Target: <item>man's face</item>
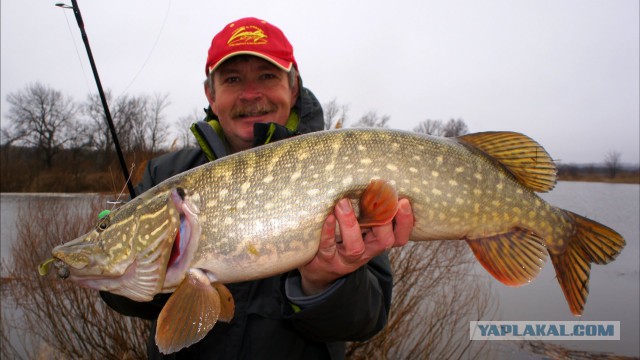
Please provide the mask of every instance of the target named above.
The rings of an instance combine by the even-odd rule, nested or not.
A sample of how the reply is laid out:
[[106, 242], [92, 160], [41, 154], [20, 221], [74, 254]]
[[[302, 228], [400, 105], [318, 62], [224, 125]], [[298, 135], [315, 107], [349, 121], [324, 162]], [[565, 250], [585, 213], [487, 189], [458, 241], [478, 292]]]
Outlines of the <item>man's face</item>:
[[205, 85], [205, 91], [212, 109], [218, 118], [233, 152], [244, 150], [250, 148], [253, 142], [253, 124], [258, 123], [274, 122], [284, 126], [297, 97], [297, 90], [289, 87], [288, 73], [275, 66], [266, 60], [253, 56], [237, 56], [226, 61], [215, 70], [213, 80], [216, 94], [211, 94], [209, 88]]

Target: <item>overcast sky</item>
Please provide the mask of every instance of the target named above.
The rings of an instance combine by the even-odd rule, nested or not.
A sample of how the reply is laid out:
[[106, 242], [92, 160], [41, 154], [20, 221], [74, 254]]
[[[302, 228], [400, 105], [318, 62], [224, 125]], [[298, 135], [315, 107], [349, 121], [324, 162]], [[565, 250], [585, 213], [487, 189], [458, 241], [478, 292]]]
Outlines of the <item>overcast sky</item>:
[[[262, 18], [280, 27], [292, 42], [305, 86], [310, 88], [323, 104], [333, 99], [350, 106], [351, 123], [368, 111], [391, 116], [390, 127], [409, 130], [425, 119], [464, 119], [471, 132], [502, 130], [523, 132], [540, 142], [554, 158], [566, 163], [602, 162], [608, 151], [619, 151], [625, 163], [639, 164], [640, 105], [639, 0], [504, 0], [328, 1], [98, 0], [78, 0], [103, 85], [115, 95], [168, 93], [171, 103], [165, 114], [171, 122], [207, 105], [202, 88], [207, 50], [213, 35], [229, 22], [248, 15]], [[1, 72], [2, 122], [5, 126], [6, 95], [38, 81], [82, 101], [89, 92], [97, 92], [73, 12], [53, 6], [57, 1], [1, 0]]]

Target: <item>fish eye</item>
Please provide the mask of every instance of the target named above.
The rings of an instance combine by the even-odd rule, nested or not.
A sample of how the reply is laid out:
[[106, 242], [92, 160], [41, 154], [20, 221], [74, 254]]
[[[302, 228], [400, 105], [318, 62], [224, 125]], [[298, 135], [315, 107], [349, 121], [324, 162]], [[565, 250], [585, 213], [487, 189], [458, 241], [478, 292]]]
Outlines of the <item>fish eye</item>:
[[98, 223], [96, 227], [96, 231], [99, 233], [107, 229], [109, 225], [109, 223], [108, 218], [104, 218]]

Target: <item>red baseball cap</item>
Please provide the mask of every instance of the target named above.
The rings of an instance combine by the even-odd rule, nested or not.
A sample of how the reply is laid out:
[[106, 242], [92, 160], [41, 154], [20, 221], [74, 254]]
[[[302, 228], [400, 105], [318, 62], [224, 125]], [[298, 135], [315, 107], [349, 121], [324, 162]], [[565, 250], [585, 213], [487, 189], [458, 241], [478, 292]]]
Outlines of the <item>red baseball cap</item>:
[[297, 65], [293, 53], [293, 48], [281, 30], [275, 26], [263, 20], [251, 17], [237, 20], [225, 26], [219, 33], [215, 35], [209, 48], [205, 71], [207, 76], [226, 60], [234, 56], [243, 54], [257, 56], [270, 62], [289, 73], [293, 65], [297, 70]]

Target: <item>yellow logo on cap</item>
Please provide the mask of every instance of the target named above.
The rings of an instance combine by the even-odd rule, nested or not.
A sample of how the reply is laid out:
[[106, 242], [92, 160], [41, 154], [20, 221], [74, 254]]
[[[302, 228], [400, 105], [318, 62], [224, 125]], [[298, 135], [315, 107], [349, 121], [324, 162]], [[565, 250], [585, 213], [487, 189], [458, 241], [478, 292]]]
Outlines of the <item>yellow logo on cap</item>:
[[267, 43], [267, 36], [262, 29], [256, 26], [242, 26], [235, 30], [227, 42], [228, 46], [249, 45], [258, 45]]

